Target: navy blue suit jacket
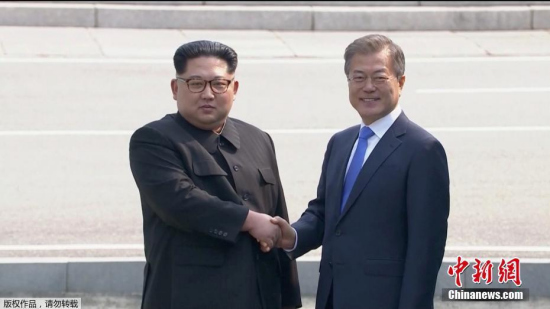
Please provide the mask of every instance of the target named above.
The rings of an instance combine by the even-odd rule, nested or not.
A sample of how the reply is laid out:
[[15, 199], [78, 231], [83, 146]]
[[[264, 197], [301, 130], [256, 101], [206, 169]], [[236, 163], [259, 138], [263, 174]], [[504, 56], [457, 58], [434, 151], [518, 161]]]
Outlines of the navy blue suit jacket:
[[447, 220], [449, 212], [449, 179], [446, 155], [441, 143], [425, 130], [412, 122], [402, 113], [381, 139], [363, 166], [342, 213], [340, 209], [344, 176], [348, 160], [359, 131], [358, 125], [335, 134], [328, 143], [317, 192], [317, 197], [311, 201], [300, 219], [293, 225], [298, 235], [297, 248], [290, 254], [295, 258], [323, 245], [316, 308], [325, 308], [332, 284], [334, 309], [344, 308], [403, 309], [407, 308], [424, 309], [433, 308], [433, 299], [438, 272], [443, 258], [447, 232]]

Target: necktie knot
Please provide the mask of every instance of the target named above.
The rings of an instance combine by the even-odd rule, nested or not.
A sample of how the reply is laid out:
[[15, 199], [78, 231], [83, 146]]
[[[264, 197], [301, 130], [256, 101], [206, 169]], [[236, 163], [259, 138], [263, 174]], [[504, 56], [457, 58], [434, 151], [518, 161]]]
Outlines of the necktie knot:
[[360, 130], [359, 137], [361, 139], [367, 139], [374, 135], [374, 133], [370, 128], [365, 126]]

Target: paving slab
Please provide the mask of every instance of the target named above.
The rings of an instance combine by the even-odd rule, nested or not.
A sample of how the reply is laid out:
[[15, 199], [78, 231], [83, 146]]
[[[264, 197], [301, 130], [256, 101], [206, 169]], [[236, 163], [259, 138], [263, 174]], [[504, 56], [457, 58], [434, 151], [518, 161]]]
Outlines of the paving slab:
[[95, 8], [92, 4], [70, 3], [48, 3], [46, 2], [40, 3], [1, 2], [0, 3], [0, 25], [23, 26], [44, 26], [73, 27], [91, 27], [95, 26]]
[[94, 57], [103, 56], [100, 47], [89, 34], [88, 28], [73, 28], [69, 27], [63, 28], [41, 27], [0, 27], [0, 41], [6, 56], [21, 56], [26, 57], [31, 56], [48, 57], [52, 56], [73, 57]]
[[533, 7], [534, 12], [533, 13], [533, 28], [536, 29], [546, 29], [546, 30], [550, 29], [550, 7], [546, 6], [545, 7], [541, 6], [536, 6], [538, 7]]
[[170, 59], [173, 57], [175, 51], [179, 46], [188, 41], [180, 30], [149, 29], [117, 29], [117, 30], [102, 28], [90, 28], [89, 31], [90, 36], [95, 39], [105, 57], [153, 58]]
[[271, 31], [255, 30], [248, 31], [226, 30], [181, 30], [188, 41], [200, 40], [204, 39], [218, 41], [228, 45], [237, 51], [239, 57], [254, 58], [287, 58], [296, 56], [292, 49], [279, 39], [275, 33]]
[[157, 28], [180, 29], [211, 29], [288, 30], [312, 30], [312, 14], [310, 9], [306, 7], [273, 7], [219, 6], [147, 6], [97, 5], [97, 27], [118, 28]]
[[362, 7], [358, 8], [344, 7], [313, 7], [314, 17], [314, 30], [323, 31], [346, 30], [393, 31], [424, 31], [453, 30], [457, 31], [502, 30], [523, 30], [532, 29], [532, 13], [530, 8], [526, 7], [415, 7], [408, 8], [398, 7]]
[[488, 55], [497, 56], [535, 56], [546, 55], [550, 53], [550, 31], [538, 30], [540, 31], [521, 31], [499, 32], [490, 32], [486, 31], [476, 32], [457, 32], [456, 35], [465, 39], [485, 51]]

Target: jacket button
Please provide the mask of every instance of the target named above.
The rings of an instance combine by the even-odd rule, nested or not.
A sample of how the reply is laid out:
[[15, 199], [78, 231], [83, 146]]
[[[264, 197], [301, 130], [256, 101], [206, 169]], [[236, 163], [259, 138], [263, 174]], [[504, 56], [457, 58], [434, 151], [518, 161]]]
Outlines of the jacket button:
[[225, 237], [227, 237], [228, 233], [226, 232], [224, 232], [223, 235]]
[[233, 167], [234, 171], [239, 171], [239, 166], [238, 165], [234, 165]]
[[341, 230], [337, 230], [335, 234], [337, 236], [341, 236], [342, 233]]
[[223, 147], [224, 145], [225, 147], [225, 143], [222, 141], [220, 141], [219, 144], [219, 146]]
[[242, 198], [243, 198], [244, 201], [248, 201], [250, 197], [251, 196], [247, 193], [245, 194], [244, 194]]

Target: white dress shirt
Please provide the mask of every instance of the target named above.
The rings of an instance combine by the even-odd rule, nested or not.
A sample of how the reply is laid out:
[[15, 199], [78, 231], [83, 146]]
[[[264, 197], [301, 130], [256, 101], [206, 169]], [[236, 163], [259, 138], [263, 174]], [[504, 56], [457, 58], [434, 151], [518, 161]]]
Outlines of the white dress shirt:
[[[368, 140], [367, 147], [363, 161], [363, 165], [383, 136], [393, 124], [400, 114], [401, 114], [402, 110], [398, 104], [394, 110], [387, 115], [377, 120], [368, 126], [374, 133]], [[350, 155], [346, 169], [346, 175], [349, 168], [351, 162], [357, 148], [358, 138], [355, 142]], [[366, 126], [363, 122], [361, 122], [360, 129]], [[344, 177], [345, 180], [345, 174]]]

